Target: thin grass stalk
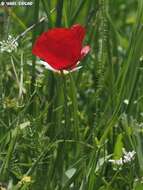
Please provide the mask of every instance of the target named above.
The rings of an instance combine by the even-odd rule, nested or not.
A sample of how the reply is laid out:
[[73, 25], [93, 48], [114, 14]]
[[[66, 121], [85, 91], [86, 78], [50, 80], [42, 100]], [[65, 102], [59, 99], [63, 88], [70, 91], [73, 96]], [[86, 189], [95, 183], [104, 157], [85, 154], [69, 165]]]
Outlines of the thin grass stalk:
[[[33, 54], [32, 57], [32, 64], [31, 79], [31, 93], [32, 95], [35, 89], [36, 73], [35, 74], [36, 70], [35, 68], [36, 62], [36, 58]], [[39, 0], [35, 0], [34, 7], [34, 16], [33, 14], [34, 19], [34, 23], [37, 23], [38, 22], [39, 14], [39, 6], [40, 2]], [[34, 44], [36, 39], [37, 33], [37, 28], [34, 28], [32, 35], [32, 44]], [[31, 113], [35, 112], [35, 108], [33, 107], [35, 107], [35, 103], [33, 102], [31, 106], [31, 111], [30, 111]], [[34, 99], [33, 100], [34, 102]]]
[[[120, 93], [118, 97], [119, 97], [118, 102], [119, 103], [123, 96], [123, 91], [124, 93], [125, 86], [124, 84], [129, 81], [130, 82], [130, 86], [132, 86], [132, 79], [133, 77], [131, 69], [132, 70], [134, 71], [137, 67], [137, 64], [134, 64], [135, 61], [137, 61], [138, 52], [137, 54], [135, 53], [137, 44], [138, 43], [137, 39], [140, 35], [141, 34], [141, 30], [140, 28], [142, 20], [143, 14], [143, 3], [142, 1], [138, 1], [138, 6], [137, 15], [136, 19], [137, 21], [134, 28], [130, 42], [128, 50], [128, 57], [125, 61], [126, 64], [123, 65], [125, 65], [123, 70], [125, 71], [123, 72], [121, 72], [121, 76], [122, 80], [121, 79]], [[120, 76], [118, 81], [117, 79], [117, 85], [119, 81], [120, 83]], [[127, 86], [125, 87], [129, 90], [130, 88], [128, 84], [128, 88]], [[130, 76], [130, 81], [129, 79]], [[133, 64], [130, 64], [131, 63]]]
[[19, 129], [17, 126], [11, 133], [11, 139], [7, 153], [7, 154], [4, 161], [3, 162], [2, 167], [0, 169], [0, 178], [3, 182], [4, 181], [8, 180], [9, 174], [8, 176], [9, 172], [9, 168], [13, 153], [16, 143], [19, 130]]
[[108, 33], [108, 25], [106, 15], [107, 5], [107, 1], [103, 0], [99, 0], [98, 2], [99, 6], [99, 20], [100, 22], [98, 28], [98, 44], [97, 61], [98, 64], [97, 69], [97, 74], [98, 82], [96, 94], [96, 105], [97, 113], [99, 109], [100, 111], [100, 103], [99, 98], [101, 94], [102, 96], [102, 91], [104, 86], [105, 70], [105, 66], [107, 62], [108, 56], [107, 47], [108, 47], [107, 43]]
[[66, 76], [62, 73], [64, 72], [61, 73], [62, 77], [63, 87], [64, 101], [64, 123], [65, 121], [64, 126], [65, 126], [64, 129], [64, 139], [66, 139], [67, 138], [69, 134], [68, 133], [69, 129], [68, 131], [69, 126], [69, 122], [68, 115], [69, 114], [68, 107], [68, 99], [67, 95], [68, 97], [67, 89], [67, 85]]
[[[135, 71], [135, 73], [138, 66], [139, 59], [141, 55], [143, 46], [143, 45], [139, 42], [143, 40], [143, 34], [141, 30], [139, 34], [138, 32], [138, 35], [134, 35], [134, 31], [133, 34], [133, 40], [131, 41], [133, 44], [129, 46], [133, 47], [131, 48], [130, 49], [125, 67], [122, 72], [123, 72], [122, 81], [122, 83], [119, 90], [118, 101], [116, 105], [115, 111], [114, 112], [112, 116], [108, 122], [107, 121], [106, 129], [103, 134], [100, 140], [100, 142], [103, 142], [107, 136], [109, 132], [115, 124], [115, 122], [117, 122], [120, 117], [120, 112], [122, 108], [123, 101], [127, 95], [128, 95], [129, 98], [129, 94], [125, 95], [127, 94], [125, 93], [129, 93], [126, 91], [126, 88], [129, 89], [131, 88], [132, 90], [132, 84], [128, 83], [128, 80], [136, 80], [136, 74], [135, 74], [133, 78], [133, 75], [130, 75], [128, 76], [128, 71], [134, 67]], [[143, 1], [142, 4], [139, 0], [138, 9], [138, 14], [139, 14], [137, 18], [138, 18], [136, 26], [138, 29], [139, 22], [141, 25], [141, 19], [143, 15], [142, 14], [143, 12], [139, 11], [142, 9], [143, 11]], [[126, 87], [125, 89], [125, 84], [129, 84]], [[130, 92], [134, 92], [132, 91], [128, 91]], [[136, 32], [136, 27], [135, 30]], [[130, 76], [130, 79], [129, 77]]]
[[74, 23], [81, 12], [83, 8], [85, 3], [86, 3], [86, 0], [80, 0], [76, 9], [74, 13], [73, 14], [72, 18], [71, 19], [71, 24], [73, 24]]
[[26, 28], [26, 26], [21, 18], [18, 17], [18, 15], [16, 15], [14, 11], [12, 10], [14, 9], [6, 8], [6, 12], [8, 13], [11, 18], [13, 18], [13, 20], [15, 20], [24, 31]]
[[23, 99], [22, 98], [23, 92], [23, 80], [24, 70], [23, 72], [24, 59], [23, 50], [21, 53], [21, 58], [20, 71], [20, 77], [19, 86], [20, 84], [19, 89], [19, 100]]
[[93, 153], [92, 151], [91, 160], [90, 158], [89, 163], [87, 167], [86, 180], [86, 188], [89, 189], [89, 190], [94, 188], [94, 184], [96, 183], [96, 176], [94, 175], [93, 174], [96, 169], [98, 161], [98, 160], [100, 157], [101, 146], [99, 149], [99, 146], [97, 150], [94, 149]]
[[70, 93], [72, 101], [72, 111], [73, 115], [72, 113], [73, 123], [74, 133], [74, 137], [77, 141], [79, 138], [79, 124], [78, 113], [78, 109], [77, 94], [76, 87], [74, 79], [71, 73], [69, 73], [70, 81]]
[[64, 0], [57, 0], [57, 11], [56, 24], [57, 27], [60, 27], [62, 23], [62, 12]]
[[68, 10], [68, 6], [66, 1], [64, 1], [63, 9], [63, 13], [64, 19], [65, 27], [69, 27], [69, 21], [68, 16], [69, 18], [69, 12], [66, 10]]
[[41, 0], [41, 2], [43, 6], [43, 8], [46, 14], [49, 21], [48, 23], [48, 27], [51, 28], [52, 28], [52, 24], [53, 26], [51, 16], [50, 12], [51, 14], [50, 7], [49, 3], [45, 0]]

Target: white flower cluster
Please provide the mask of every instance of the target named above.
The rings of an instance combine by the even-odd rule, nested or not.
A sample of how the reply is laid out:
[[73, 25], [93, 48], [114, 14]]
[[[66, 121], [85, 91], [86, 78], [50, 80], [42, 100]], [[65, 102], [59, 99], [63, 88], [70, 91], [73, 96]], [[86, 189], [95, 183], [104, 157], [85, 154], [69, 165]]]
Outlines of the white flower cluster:
[[123, 165], [125, 163], [132, 162], [130, 161], [134, 160], [136, 152], [134, 150], [132, 151], [127, 152], [123, 147], [123, 157], [117, 160], [110, 159], [109, 162], [110, 162], [116, 165]]
[[12, 51], [16, 51], [18, 46], [18, 44], [15, 40], [14, 42], [15, 38], [14, 38], [10, 35], [9, 35], [7, 40], [0, 41], [0, 51], [1, 53], [6, 52], [11, 53]]

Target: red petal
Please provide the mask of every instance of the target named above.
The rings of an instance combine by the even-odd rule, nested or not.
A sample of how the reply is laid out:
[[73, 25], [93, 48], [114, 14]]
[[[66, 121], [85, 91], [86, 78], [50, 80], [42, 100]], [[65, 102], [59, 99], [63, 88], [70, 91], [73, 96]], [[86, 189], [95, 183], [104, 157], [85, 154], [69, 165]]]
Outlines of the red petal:
[[71, 29], [61, 28], [57, 28], [53, 29], [48, 31], [49, 32], [44, 32], [37, 40], [33, 48], [32, 52], [40, 58], [47, 62], [54, 68], [60, 70], [65, 69], [69, 69], [73, 66], [76, 65], [77, 61], [79, 60], [81, 56], [80, 54], [82, 46], [82, 45], [73, 34], [73, 32], [71, 32]]
[[82, 26], [78, 24], [75, 25], [74, 24], [71, 28], [72, 33], [75, 35], [78, 40], [80, 40], [81, 44], [85, 36], [85, 28]]

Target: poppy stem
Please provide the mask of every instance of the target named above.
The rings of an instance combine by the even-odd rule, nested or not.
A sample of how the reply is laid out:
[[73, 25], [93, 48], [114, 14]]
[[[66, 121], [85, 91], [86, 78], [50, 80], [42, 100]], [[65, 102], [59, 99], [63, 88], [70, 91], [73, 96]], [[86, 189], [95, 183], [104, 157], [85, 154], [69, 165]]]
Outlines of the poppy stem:
[[76, 141], [79, 137], [79, 130], [78, 115], [78, 107], [77, 98], [77, 94], [76, 89], [75, 82], [71, 73], [69, 73], [70, 82], [71, 96], [72, 102], [73, 116], [74, 134], [75, 132]]
[[66, 138], [67, 134], [66, 135], [68, 124], [68, 102], [67, 93], [67, 89], [66, 78], [62, 70], [61, 72], [63, 83], [63, 87], [64, 101], [64, 115], [65, 119], [64, 117], [65, 121], [65, 128], [64, 132], [65, 130], [64, 134], [64, 138]]

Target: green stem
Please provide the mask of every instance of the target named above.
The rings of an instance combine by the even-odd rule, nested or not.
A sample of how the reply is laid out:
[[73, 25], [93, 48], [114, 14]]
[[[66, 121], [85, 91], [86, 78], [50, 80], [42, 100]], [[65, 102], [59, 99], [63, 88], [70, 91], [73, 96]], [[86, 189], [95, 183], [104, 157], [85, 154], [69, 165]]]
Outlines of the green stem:
[[64, 101], [64, 115], [65, 119], [64, 117], [65, 121], [65, 125], [64, 136], [65, 139], [67, 136], [68, 122], [68, 104], [67, 91], [66, 76], [62, 73], [64, 72], [61, 72], [63, 83], [63, 87]]
[[79, 127], [78, 114], [78, 110], [77, 95], [76, 88], [74, 80], [71, 73], [69, 74], [70, 78], [70, 82], [71, 94], [72, 104], [73, 108], [72, 106], [73, 110], [73, 119], [74, 127], [75, 135], [74, 135], [77, 141], [79, 137]]
[[11, 141], [9, 146], [7, 155], [6, 156], [5, 161], [4, 161], [2, 166], [0, 170], [0, 173], [1, 179], [5, 181], [8, 177], [8, 173], [10, 162], [12, 158], [12, 156], [15, 146], [18, 133], [19, 130], [18, 127], [14, 130], [13, 134], [10, 134], [14, 136], [11, 137]]
[[57, 3], [57, 15], [56, 22], [56, 26], [59, 27], [61, 26], [62, 16], [63, 2], [63, 0], [58, 0]]
[[[32, 70], [31, 77], [32, 75], [31, 82], [31, 93], [32, 95], [35, 89], [35, 79], [36, 81], [35, 68], [36, 58], [33, 54], [32, 59]], [[39, 12], [39, 0], [35, 0], [34, 15], [34, 23], [37, 23], [38, 22]], [[34, 28], [32, 36], [32, 44], [34, 44], [36, 39], [37, 33], [37, 28]], [[31, 108], [32, 114], [34, 110], [34, 103], [32, 103]]]

